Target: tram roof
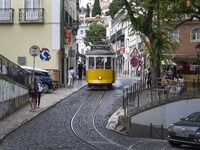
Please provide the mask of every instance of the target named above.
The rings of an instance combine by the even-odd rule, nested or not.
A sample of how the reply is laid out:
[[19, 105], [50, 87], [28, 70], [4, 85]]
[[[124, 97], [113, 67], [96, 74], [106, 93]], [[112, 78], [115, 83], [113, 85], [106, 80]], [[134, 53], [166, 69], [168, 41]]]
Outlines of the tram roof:
[[115, 55], [116, 54], [110, 45], [106, 44], [95, 44], [97, 45], [93, 45], [91, 46], [91, 50], [87, 52], [86, 51], [86, 55]]
[[86, 55], [113, 55], [117, 54], [113, 51], [111, 51], [103, 49], [98, 49], [100, 50], [91, 50], [87, 52], [86, 51]]

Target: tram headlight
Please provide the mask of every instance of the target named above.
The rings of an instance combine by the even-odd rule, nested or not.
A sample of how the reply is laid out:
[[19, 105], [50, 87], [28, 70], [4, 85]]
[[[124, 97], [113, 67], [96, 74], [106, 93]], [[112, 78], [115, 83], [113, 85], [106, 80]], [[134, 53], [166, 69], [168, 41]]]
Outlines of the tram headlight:
[[98, 79], [101, 80], [102, 78], [103, 77], [99, 76]]

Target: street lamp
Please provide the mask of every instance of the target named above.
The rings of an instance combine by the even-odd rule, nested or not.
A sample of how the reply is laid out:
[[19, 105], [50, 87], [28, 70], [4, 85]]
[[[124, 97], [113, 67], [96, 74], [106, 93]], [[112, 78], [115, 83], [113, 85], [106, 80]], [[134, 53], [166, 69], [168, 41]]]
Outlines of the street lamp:
[[198, 93], [199, 91], [199, 61], [200, 47], [200, 43], [198, 43], [195, 48], [198, 54], [198, 61], [197, 59], [198, 67]]

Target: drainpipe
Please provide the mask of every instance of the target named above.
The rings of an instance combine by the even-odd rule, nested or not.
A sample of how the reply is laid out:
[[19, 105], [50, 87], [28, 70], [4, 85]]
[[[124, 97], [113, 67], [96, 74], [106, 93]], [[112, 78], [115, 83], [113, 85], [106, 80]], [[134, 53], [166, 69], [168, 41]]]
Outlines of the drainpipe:
[[61, 62], [61, 82], [62, 86], [64, 86], [65, 88], [66, 84], [66, 57], [65, 55], [66, 51], [65, 53], [64, 42], [64, 1], [66, 0], [61, 0], [60, 3], [60, 9], [61, 7], [60, 16], [60, 32], [61, 30], [60, 35], [60, 48], [62, 51], [61, 50], [62, 55]]

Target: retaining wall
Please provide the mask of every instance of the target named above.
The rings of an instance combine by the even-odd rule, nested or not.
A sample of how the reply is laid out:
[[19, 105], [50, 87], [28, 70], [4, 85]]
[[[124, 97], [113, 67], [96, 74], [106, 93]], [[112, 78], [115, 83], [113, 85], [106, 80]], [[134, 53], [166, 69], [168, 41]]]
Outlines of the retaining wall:
[[[176, 122], [194, 112], [199, 111], [200, 105], [200, 99], [188, 99], [190, 100], [185, 100], [177, 101], [155, 107], [145, 110], [141, 111], [130, 117], [129, 117], [127, 125], [128, 127], [129, 134], [135, 137], [145, 137], [150, 138], [148, 137], [157, 138], [162, 138], [161, 133], [163, 132], [163, 137], [166, 138], [167, 134], [167, 129], [169, 125], [170, 124]], [[153, 126], [153, 132], [151, 131], [150, 124], [154, 125]], [[161, 131], [161, 126], [163, 126], [163, 131]], [[158, 134], [156, 133], [154, 132], [158, 132]], [[150, 134], [153, 133], [153, 135]], [[160, 134], [160, 136], [157, 135]]]
[[0, 80], [0, 119], [2, 119], [8, 115], [14, 112], [24, 105], [28, 102], [28, 89], [14, 82], [13, 81], [3, 77], [1, 77]]

